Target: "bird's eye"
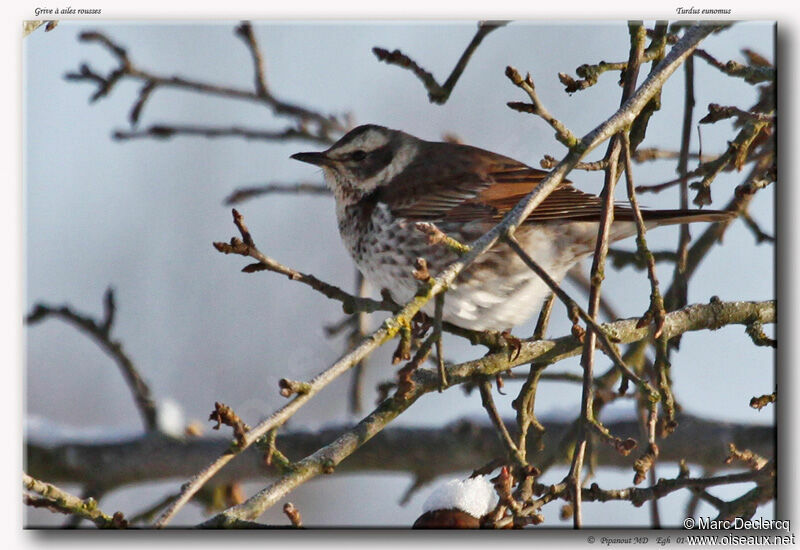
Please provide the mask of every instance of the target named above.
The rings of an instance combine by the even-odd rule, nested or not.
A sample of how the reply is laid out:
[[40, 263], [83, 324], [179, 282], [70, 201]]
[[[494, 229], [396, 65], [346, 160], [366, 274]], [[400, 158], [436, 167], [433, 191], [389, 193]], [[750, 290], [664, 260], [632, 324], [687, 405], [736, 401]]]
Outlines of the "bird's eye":
[[362, 150], [357, 150], [350, 154], [352, 160], [359, 161], [364, 160], [366, 156], [366, 152]]

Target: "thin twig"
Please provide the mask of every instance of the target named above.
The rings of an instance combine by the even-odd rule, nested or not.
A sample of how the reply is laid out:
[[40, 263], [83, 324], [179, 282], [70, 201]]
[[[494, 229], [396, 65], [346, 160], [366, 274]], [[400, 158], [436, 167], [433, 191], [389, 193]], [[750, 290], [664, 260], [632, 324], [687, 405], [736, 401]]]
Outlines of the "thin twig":
[[[567, 273], [567, 279], [581, 288], [588, 297], [591, 286], [591, 281], [584, 271], [582, 263], [580, 263], [572, 267]], [[601, 296], [599, 307], [599, 311], [605, 316], [607, 320], [615, 320], [620, 317], [616, 309], [611, 303], [606, 296]], [[616, 268], [616, 262], [614, 264]]]
[[146, 429], [151, 431], [156, 429], [157, 410], [149, 388], [139, 373], [133, 362], [124, 351], [121, 342], [113, 339], [110, 334], [116, 309], [113, 289], [109, 287], [106, 291], [104, 298], [104, 319], [99, 322], [88, 315], [77, 312], [66, 305], [58, 307], [37, 303], [25, 319], [29, 325], [33, 325], [52, 316], [71, 324], [90, 336], [100, 348], [116, 362], [132, 394]]
[[[145, 102], [157, 88], [173, 88], [227, 98], [254, 102], [267, 107], [275, 114], [293, 117], [300, 125], [295, 131], [300, 135], [306, 134], [316, 141], [333, 142], [332, 135], [346, 131], [346, 124], [336, 117], [281, 100], [269, 93], [266, 86], [261, 55], [249, 24], [244, 22], [235, 32], [243, 38], [253, 58], [255, 67], [255, 85], [253, 91], [212, 84], [177, 76], [164, 76], [136, 67], [129, 57], [127, 51], [102, 33], [95, 31], [80, 33], [79, 40], [83, 42], [95, 42], [106, 48], [120, 64], [107, 75], [98, 74], [84, 63], [77, 72], [65, 74], [66, 80], [91, 82], [97, 85], [97, 90], [92, 97], [92, 102], [109, 94], [117, 83], [126, 78], [142, 81], [143, 87], [131, 113], [131, 121], [134, 125], [138, 120]], [[310, 122], [315, 126], [314, 131], [306, 130], [305, 125]], [[159, 137], [157, 132], [150, 137]]]
[[[255, 519], [271, 506], [283, 499], [294, 488], [323, 473], [334, 471], [337, 465], [368, 441], [424, 394], [439, 391], [439, 376], [435, 371], [417, 368], [410, 377], [414, 387], [400, 399], [387, 398], [369, 415], [351, 429], [342, 433], [331, 443], [295, 463], [293, 469], [240, 505], [235, 506], [208, 520], [204, 525], [211, 527], [224, 527], [236, 521]], [[528, 363], [534, 360], [551, 363], [580, 354], [581, 346], [571, 335], [551, 341], [533, 340], [522, 341], [519, 355], [512, 360], [506, 352], [493, 353], [479, 359], [447, 367], [447, 375], [451, 387], [473, 381], [476, 376], [492, 376], [518, 365]], [[698, 304], [668, 314], [664, 329], [665, 337], [672, 338], [689, 330], [701, 330], [721, 324], [745, 324], [756, 318], [764, 322], [775, 322], [775, 301], [764, 302], [734, 302], [720, 305]], [[600, 326], [603, 331], [616, 334], [624, 344], [649, 337], [649, 330], [637, 327], [638, 318]]]
[[235, 189], [232, 193], [225, 198], [224, 202], [227, 206], [242, 202], [261, 195], [276, 193], [318, 195], [332, 196], [330, 191], [327, 186], [323, 184], [309, 183], [285, 184], [277, 183], [272, 183], [263, 185], [243, 187]]
[[768, 123], [772, 124], [776, 122], [776, 116], [774, 112], [766, 113], [761, 112], [745, 111], [734, 106], [722, 106], [715, 103], [708, 104], [708, 114], [699, 121], [699, 123], [712, 123], [729, 118], [734, 118]]
[[[738, 151], [751, 152], [745, 162], [754, 161], [758, 162], [773, 157], [773, 151], [759, 149], [755, 153], [750, 151], [749, 145], [756, 136], [753, 132], [754, 126], [749, 126], [738, 134], [734, 142], [729, 142], [729, 147], [726, 152], [700, 164], [696, 169], [686, 172], [685, 176], [681, 176], [658, 184], [643, 184], [636, 187], [637, 193], [659, 193], [665, 190], [678, 185], [686, 178], [701, 176], [708, 179], [708, 185], [720, 173], [724, 171], [730, 171], [735, 168], [730, 165], [731, 159]], [[695, 187], [706, 185], [706, 183], [695, 184]], [[703, 158], [708, 157], [703, 154]]]
[[649, 395], [655, 395], [655, 390], [649, 384], [634, 373], [627, 367], [606, 333], [604, 333], [601, 326], [571, 298], [549, 275], [545, 270], [528, 255], [515, 238], [509, 236], [504, 239], [507, 243], [526, 265], [532, 269], [537, 275], [566, 306], [569, 311], [573, 311], [596, 333], [603, 351], [610, 357], [622, 374], [638, 385], [642, 391]]
[[[721, 241], [727, 230], [736, 218], [725, 220], [711, 224], [701, 236], [697, 238], [687, 252], [687, 258], [684, 273], [686, 280], [690, 279], [702, 261], [712, 248]], [[748, 175], [744, 183], [737, 188], [737, 194], [726, 206], [724, 210], [738, 213], [746, 210], [756, 191], [765, 187], [759, 183], [753, 182], [761, 182], [764, 173], [772, 168], [774, 159], [770, 156], [759, 160]], [[665, 307], [668, 311], [680, 307], [680, 289], [674, 282], [664, 294]]]
[[[572, 93], [583, 90], [596, 84], [599, 76], [604, 73], [610, 71], [620, 71], [624, 74], [628, 66], [628, 62], [608, 62], [602, 61], [596, 64], [584, 64], [576, 68], [576, 73], [580, 78], [576, 80], [565, 73], [559, 73], [559, 79], [564, 86], [567, 93]], [[643, 62], [649, 62], [658, 57], [658, 51], [654, 50], [646, 53], [643, 57]]]
[[157, 124], [141, 130], [115, 130], [112, 135], [113, 139], [120, 141], [145, 138], [168, 139], [178, 136], [196, 136], [208, 138], [233, 137], [239, 137], [250, 140], [283, 141], [299, 139], [326, 145], [331, 143], [331, 139], [323, 135], [313, 133], [303, 127], [290, 126], [281, 131], [274, 131], [251, 129], [238, 126], [222, 127], [193, 125], [165, 124]]
[[[758, 482], [771, 479], [771, 474], [760, 472], [746, 472], [720, 476], [697, 478], [680, 477], [671, 479], [660, 479], [655, 485], [645, 488], [634, 487], [604, 490], [595, 484], [588, 488], [583, 488], [581, 492], [581, 501], [590, 502], [628, 501], [637, 507], [652, 499], [659, 499], [676, 491], [689, 488], [699, 489], [731, 484], [751, 482]], [[550, 502], [556, 498], [567, 498], [566, 483], [551, 486], [537, 485], [536, 489], [545, 495], [542, 499], [538, 499], [534, 504], [521, 510], [523, 514], [538, 511], [544, 503]], [[496, 527], [501, 528], [505, 527], [511, 523], [512, 518], [508, 517], [498, 521]]]
[[515, 110], [535, 114], [547, 122], [552, 128], [556, 130], [556, 139], [568, 148], [575, 147], [579, 142], [572, 132], [568, 129], [564, 123], [557, 119], [543, 106], [536, 93], [534, 83], [529, 72], [524, 79], [523, 79], [515, 67], [509, 66], [506, 69], [506, 75], [512, 83], [526, 92], [531, 100], [530, 104], [515, 102], [510, 102], [506, 105]]
[[[342, 364], [347, 358], [358, 360], [398, 332], [402, 323], [408, 323], [421, 306], [434, 296], [443, 291], [452, 283], [462, 270], [497, 242], [502, 235], [509, 234], [512, 227], [516, 227], [559, 185], [568, 171], [587, 154], [605, 140], [627, 126], [650, 99], [704, 37], [719, 27], [705, 24], [691, 27], [660, 64], [658, 71], [651, 73], [634, 95], [613, 115], [581, 140], [580, 146], [571, 149], [558, 166], [527, 196], [508, 212], [500, 223], [470, 245], [470, 251], [443, 270], [438, 277], [432, 279], [426, 291], [418, 293], [403, 309], [370, 337], [365, 344], [324, 372], [325, 379], [338, 377], [339, 370], [346, 370]], [[323, 471], [323, 465], [319, 464], [289, 480], [276, 482], [274, 490], [266, 489], [251, 499], [248, 514], [258, 514], [272, 502], [272, 498]], [[208, 477], [204, 471], [187, 486], [187, 495], [180, 506], [203, 484]], [[285, 408], [277, 413], [281, 422], [295, 411]], [[359, 425], [367, 429], [376, 418], [371, 415]], [[213, 465], [208, 469], [212, 474], [222, 466]], [[315, 378], [316, 387], [320, 388], [325, 385]], [[353, 446], [347, 445], [351, 453], [357, 446], [353, 441]], [[311, 394], [296, 397], [295, 403]], [[393, 412], [386, 414], [392, 418], [398, 413]], [[368, 440], [370, 436], [360, 438], [361, 442]], [[159, 524], [164, 525], [172, 514]], [[272, 421], [265, 432], [277, 422]], [[447, 377], [452, 381], [450, 369]], [[505, 364], [509, 361], [506, 353]], [[380, 418], [386, 417], [381, 411]], [[422, 371], [418, 368], [415, 375]]]
[[746, 328], [746, 332], [756, 346], [767, 347], [777, 348], [777, 340], [767, 337], [763, 330], [763, 324], [756, 320], [752, 323], [748, 324]]
[[448, 385], [445, 367], [442, 340], [442, 335], [443, 325], [442, 321], [445, 296], [444, 294], [438, 294], [435, 298], [434, 321], [433, 327], [434, 331], [433, 336], [435, 339], [437, 368], [440, 380], [440, 392], [444, 390]]
[[659, 290], [659, 283], [656, 272], [655, 260], [646, 244], [646, 229], [636, 195], [632, 168], [630, 143], [628, 135], [622, 133], [622, 157], [626, 175], [626, 183], [628, 196], [636, 225], [637, 233], [636, 241], [638, 254], [646, 259], [648, 276], [651, 287], [651, 300], [648, 312], [654, 318], [654, 338], [658, 339], [661, 335], [665, 314], [663, 299]]
[[[640, 255], [638, 251], [631, 251], [613, 248], [609, 248], [607, 255], [607, 259], [611, 261], [612, 265], [617, 269], [625, 267], [629, 265], [642, 270], [647, 269], [647, 260]], [[660, 250], [658, 251], [651, 251], [651, 255], [656, 263], [663, 262], [677, 262], [677, 256], [675, 252], [671, 250]]]
[[[661, 109], [661, 93], [656, 93], [633, 122], [629, 131], [632, 152], [637, 150], [639, 146], [645, 138], [650, 119], [655, 112]], [[651, 43], [645, 51], [645, 57], [652, 56], [652, 60], [650, 72], [651, 74], [657, 70], [660, 62], [664, 57], [668, 40], [668, 25], [666, 21], [661, 20], [656, 22], [652, 32]], [[626, 82], [627, 75], [623, 75], [620, 82]]]
[[[601, 335], [594, 330], [589, 330], [586, 335], [581, 360], [584, 378], [582, 387], [581, 410], [581, 422], [578, 427], [578, 435], [570, 469], [566, 479], [571, 492], [573, 508], [573, 527], [578, 528], [582, 527], [581, 486], [581, 475], [587, 443], [587, 429], [593, 423], [592, 406], [594, 396], [593, 379], [593, 368], [595, 341]], [[598, 230], [596, 246], [591, 269], [591, 277], [592, 285], [589, 298], [588, 315], [592, 320], [596, 319], [599, 303], [601, 284], [604, 277], [605, 258], [607, 253], [611, 228], [614, 217], [614, 189], [618, 175], [618, 160], [621, 148], [621, 139], [617, 136], [612, 137], [605, 157], [608, 161], [604, 186], [601, 196], [604, 203]], [[633, 94], [644, 49], [645, 29], [641, 22], [629, 22], [629, 29], [631, 45], [621, 102], [624, 106], [627, 99]]]
[[740, 215], [740, 217], [743, 221], [748, 229], [753, 233], [757, 244], [764, 242], [775, 243], [776, 239], [774, 236], [764, 232], [758, 224], [752, 217], [748, 211], [743, 211]]
[[269, 95], [265, 74], [263, 58], [252, 29], [252, 25], [248, 22], [244, 21], [235, 29], [235, 33], [242, 38], [249, 50], [253, 59], [254, 69], [254, 86], [257, 94], [262, 97], [268, 97]]
[[[357, 414], [361, 412], [362, 408], [362, 402], [364, 370], [365, 361], [361, 360], [354, 366], [348, 396], [348, 407], [351, 413]], [[365, 312], [357, 312], [353, 318], [352, 327], [348, 335], [348, 345], [350, 349], [355, 348], [368, 332], [368, 320]], [[359, 298], [366, 298], [368, 294], [368, 285], [366, 280], [363, 276], [360, 271], [356, 270], [356, 286]]]
[[[637, 163], [643, 163], [648, 161], [661, 160], [675, 160], [680, 158], [682, 152], [671, 150], [666, 150], [654, 147], [644, 148], [638, 148], [633, 156], [633, 161]], [[714, 159], [716, 157], [709, 155], [702, 155], [699, 153], [689, 153], [689, 158], [696, 159], [703, 163]], [[691, 58], [689, 57], [683, 67], [688, 67]]]
[[742, 78], [747, 82], [751, 84], [755, 84], [774, 81], [776, 77], [776, 72], [775, 68], [767, 66], [747, 66], [731, 60], [726, 63], [722, 63], [702, 49], [698, 48], [694, 54], [705, 60], [712, 66], [730, 76]]
[[379, 302], [368, 298], [354, 296], [337, 287], [321, 281], [312, 275], [308, 275], [283, 265], [260, 252], [253, 241], [248, 230], [244, 224], [243, 217], [237, 210], [232, 209], [234, 221], [242, 236], [242, 240], [235, 238], [229, 243], [219, 242], [214, 243], [215, 248], [219, 251], [226, 254], [235, 254], [252, 257], [259, 262], [246, 266], [243, 271], [249, 273], [266, 270], [285, 275], [290, 279], [307, 285], [329, 298], [342, 302], [344, 313], [384, 311], [398, 311], [398, 305], [385, 298]]
[[[535, 416], [535, 403], [538, 384], [547, 365], [533, 361], [531, 365], [526, 380], [523, 384], [516, 399], [512, 402], [512, 406], [517, 410], [516, 419], [519, 432], [517, 447], [519, 460], [523, 465], [527, 465], [527, 433], [532, 426], [540, 438], [544, 434], [544, 428]], [[533, 340], [540, 340], [545, 337], [556, 296], [552, 292], [542, 305], [532, 337]]]
[[745, 163], [758, 159], [760, 154], [755, 152], [752, 146], [756, 139], [770, 123], [751, 120], [748, 120], [734, 139], [728, 142], [727, 150], [713, 160], [702, 164], [696, 169], [678, 178], [656, 185], [641, 185], [636, 188], [636, 192], [657, 192], [680, 183], [688, 177], [702, 176], [702, 180], [689, 185], [698, 192], [693, 201], [697, 206], [711, 205], [711, 197], [710, 186], [719, 174], [726, 170], [741, 169]]
[[[599, 171], [604, 170], [608, 166], [604, 159], [592, 162], [578, 162], [573, 169], [587, 171]], [[539, 164], [544, 169], [548, 170], [554, 167], [559, 161], [550, 155], [544, 155]]]
[[444, 104], [448, 99], [471, 57], [486, 35], [498, 28], [507, 24], [507, 21], [483, 21], [478, 24], [478, 28], [473, 38], [459, 59], [448, 78], [443, 85], [439, 85], [431, 73], [421, 67], [409, 57], [398, 50], [391, 52], [383, 48], [374, 47], [372, 51], [379, 60], [391, 65], [395, 65], [412, 71], [423, 84], [432, 103]]
[[[686, 210], [689, 206], [688, 200], [688, 165], [693, 115], [693, 110], [695, 105], [694, 90], [694, 58], [692, 55], [685, 64], [685, 87], [684, 110], [680, 155], [678, 163], [678, 168], [680, 188], [680, 199], [679, 207]], [[676, 290], [676, 301], [670, 306], [681, 307], [687, 303], [688, 297], [688, 281], [686, 275], [688, 249], [691, 239], [689, 224], [682, 224], [679, 231], [679, 237], [676, 254], [677, 260], [674, 268], [673, 281], [673, 286]]]
[[83, 500], [53, 485], [34, 478], [23, 472], [23, 485], [26, 490], [39, 494], [43, 498], [36, 498], [26, 495], [24, 501], [30, 507], [44, 507], [56, 512], [78, 516], [91, 521], [100, 528], [126, 528], [129, 524], [120, 511], [110, 516], [98, 509], [97, 501], [91, 498]]
[[524, 459], [521, 461], [520, 453], [495, 405], [492, 396], [492, 383], [485, 379], [478, 383], [482, 404], [486, 411], [500, 438], [507, 450], [509, 457], [516, 462], [524, 466]]
[[141, 523], [148, 523], [154, 518], [156, 514], [171, 503], [175, 499], [180, 495], [177, 493], [165, 495], [165, 497], [132, 516], [129, 520], [129, 524], [134, 525]]

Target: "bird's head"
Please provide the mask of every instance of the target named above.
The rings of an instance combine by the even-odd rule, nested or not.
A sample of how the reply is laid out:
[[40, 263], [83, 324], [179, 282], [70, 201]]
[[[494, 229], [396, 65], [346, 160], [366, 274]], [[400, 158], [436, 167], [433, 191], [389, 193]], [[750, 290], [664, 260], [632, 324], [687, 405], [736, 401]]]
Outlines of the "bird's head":
[[353, 204], [372, 192], [378, 187], [388, 183], [408, 166], [415, 157], [420, 140], [406, 133], [376, 125], [362, 125], [350, 131], [325, 151], [296, 153], [291, 158], [319, 166], [323, 169], [326, 182], [333, 192], [337, 201], [346, 204]]

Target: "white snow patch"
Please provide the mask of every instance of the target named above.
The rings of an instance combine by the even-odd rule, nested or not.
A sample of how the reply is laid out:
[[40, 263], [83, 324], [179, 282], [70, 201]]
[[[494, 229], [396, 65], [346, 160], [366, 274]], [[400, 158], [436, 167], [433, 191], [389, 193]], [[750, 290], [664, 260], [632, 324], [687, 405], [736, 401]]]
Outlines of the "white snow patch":
[[170, 398], [165, 398], [156, 404], [157, 415], [156, 416], [156, 425], [158, 430], [163, 433], [170, 436], [179, 438], [185, 435], [186, 421], [182, 407], [178, 402]]
[[143, 429], [124, 429], [116, 427], [107, 426], [75, 427], [59, 423], [38, 415], [31, 415], [26, 418], [24, 428], [24, 436], [27, 441], [42, 446], [54, 446], [73, 443], [112, 443], [124, 441], [145, 435]]
[[495, 507], [498, 499], [493, 486], [486, 476], [479, 476], [465, 480], [453, 479], [441, 485], [434, 490], [423, 505], [423, 512], [428, 512], [434, 510], [457, 509], [461, 510], [476, 518], [483, 516]]
[[[53, 447], [68, 444], [113, 444], [138, 438], [147, 435], [142, 428], [126, 428], [111, 426], [72, 426], [38, 415], [28, 415], [24, 422], [24, 437], [28, 442], [45, 447]], [[160, 432], [173, 437], [183, 437], [186, 424], [185, 416], [181, 407], [176, 401], [168, 398], [158, 401], [156, 424]]]

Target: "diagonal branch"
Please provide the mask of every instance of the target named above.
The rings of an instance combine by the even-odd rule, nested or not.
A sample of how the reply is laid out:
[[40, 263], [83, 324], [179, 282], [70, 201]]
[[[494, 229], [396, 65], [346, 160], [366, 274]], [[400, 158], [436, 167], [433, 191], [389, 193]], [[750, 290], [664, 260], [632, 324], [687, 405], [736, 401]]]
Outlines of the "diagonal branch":
[[757, 222], [752, 217], [746, 209], [745, 211], [741, 212], [740, 217], [745, 224], [747, 228], [751, 230], [756, 240], [756, 244], [760, 244], [763, 242], [775, 243], [776, 239], [774, 235], [771, 235], [763, 231]]
[[521, 465], [525, 464], [524, 458], [509, 432], [495, 405], [492, 395], [492, 385], [488, 379], [484, 379], [478, 385], [483, 407], [485, 408], [489, 417], [506, 449], [508, 455]]
[[776, 71], [774, 67], [769, 66], [749, 65], [751, 66], [741, 64], [732, 60], [725, 63], [719, 61], [703, 49], [697, 49], [696, 55], [727, 75], [742, 78], [747, 82], [751, 84], [757, 84], [763, 82], [773, 82], [776, 78]]
[[[344, 460], [378, 433], [424, 394], [438, 391], [440, 386], [439, 374], [434, 370], [417, 368], [411, 377], [412, 387], [401, 399], [394, 397], [387, 398], [369, 415], [351, 429], [342, 433], [331, 443], [295, 463], [293, 469], [243, 503], [230, 508], [205, 522], [205, 527], [226, 527], [242, 520], [253, 520], [299, 485], [323, 473], [330, 473]], [[522, 340], [519, 354], [510, 359], [506, 352], [493, 353], [479, 359], [447, 367], [447, 378], [451, 387], [473, 381], [476, 376], [491, 376], [534, 360], [547, 364], [577, 355], [581, 352], [582, 344], [570, 335], [554, 340]], [[775, 301], [761, 302], [733, 302], [717, 304], [698, 304], [668, 314], [664, 326], [664, 337], [672, 338], [688, 331], [702, 330], [727, 324], [746, 324], [757, 318], [764, 323], [772, 323], [775, 319]], [[650, 337], [650, 329], [637, 326], [639, 319], [630, 319], [600, 326], [601, 330], [614, 335], [624, 344]]]
[[341, 301], [345, 313], [384, 311], [398, 311], [398, 305], [385, 298], [380, 302], [369, 298], [353, 296], [339, 288], [324, 282], [311, 275], [305, 274], [283, 265], [260, 252], [253, 241], [248, 229], [244, 224], [243, 216], [235, 209], [233, 209], [234, 222], [239, 229], [243, 240], [234, 237], [230, 243], [215, 242], [214, 247], [219, 251], [226, 254], [235, 254], [252, 257], [259, 262], [246, 266], [243, 271], [249, 273], [266, 270], [285, 275], [292, 280], [306, 284], [329, 298]]
[[[268, 108], [276, 115], [288, 116], [295, 119], [298, 124], [294, 131], [301, 137], [324, 143], [333, 143], [332, 135], [338, 134], [347, 130], [347, 124], [336, 116], [323, 114], [317, 111], [278, 99], [268, 91], [264, 74], [262, 57], [252, 32], [250, 24], [245, 22], [235, 29], [236, 34], [242, 37], [254, 60], [255, 72], [255, 86], [253, 91], [208, 83], [179, 76], [164, 76], [136, 66], [131, 60], [126, 50], [102, 33], [95, 31], [80, 33], [79, 40], [83, 42], [95, 42], [106, 48], [120, 64], [107, 75], [100, 74], [84, 63], [78, 71], [66, 74], [65, 79], [73, 81], [87, 81], [96, 84], [97, 90], [90, 100], [94, 101], [109, 94], [117, 83], [126, 78], [141, 81], [143, 85], [140, 94], [131, 111], [130, 118], [131, 125], [136, 125], [146, 102], [157, 88], [174, 88], [226, 98], [255, 102]], [[306, 128], [307, 123], [315, 125], [313, 130]]]
[[156, 407], [152, 399], [150, 390], [133, 363], [123, 349], [121, 342], [112, 339], [110, 333], [114, 319], [115, 309], [113, 289], [108, 288], [104, 297], [104, 303], [105, 315], [103, 321], [99, 322], [89, 316], [75, 311], [66, 305], [56, 307], [40, 303], [36, 304], [26, 318], [27, 324], [32, 325], [51, 317], [59, 318], [68, 323], [73, 325], [90, 336], [106, 354], [112, 357], [119, 367], [123, 376], [131, 391], [146, 429], [153, 430], [157, 428], [156, 422], [157, 414]]
[[117, 512], [111, 516], [107, 515], [97, 508], [97, 501], [91, 498], [83, 500], [51, 484], [40, 481], [23, 472], [23, 485], [26, 490], [39, 494], [41, 498], [24, 495], [24, 502], [27, 506], [48, 508], [52, 511], [77, 516], [92, 521], [98, 528], [126, 528], [128, 523], [121, 512]]
[[536, 92], [534, 83], [530, 73], [523, 79], [519, 73], [514, 67], [508, 66], [506, 70], [506, 75], [512, 83], [526, 92], [531, 100], [530, 104], [518, 102], [510, 102], [506, 105], [515, 110], [522, 112], [526, 112], [537, 115], [549, 124], [556, 132], [556, 138], [569, 149], [577, 144], [577, 139], [567, 127], [564, 123], [554, 117], [543, 105]]
[[573, 311], [586, 323], [597, 336], [604, 352], [609, 356], [623, 375], [635, 383], [645, 395], [655, 396], [656, 392], [650, 385], [627, 367], [607, 335], [592, 317], [583, 310], [549, 275], [546, 271], [527, 254], [516, 239], [512, 237], [504, 239], [525, 264], [534, 271], [537, 275], [565, 305], [569, 311]]
[[[696, 239], [686, 253], [686, 260], [683, 272], [686, 282], [692, 277], [702, 261], [714, 246], [721, 241], [728, 229], [736, 218], [725, 220], [711, 224], [701, 236]], [[771, 170], [774, 160], [771, 156], [759, 160], [748, 175], [744, 183], [737, 188], [736, 196], [725, 206], [724, 210], [732, 212], [745, 212], [756, 192], [764, 187], [762, 178], [765, 172]], [[665, 306], [668, 311], [681, 306], [680, 299], [683, 282], [673, 281], [672, 285], [664, 294]]]
[[[355, 350], [324, 371], [309, 383], [310, 391], [301, 395], [253, 430], [254, 438], [262, 435], [283, 422], [310, 398], [330, 382], [383, 343], [394, 337], [403, 326], [407, 326], [421, 307], [436, 295], [446, 290], [464, 268], [495, 244], [502, 235], [513, 234], [513, 230], [560, 184], [567, 172], [589, 152], [631, 123], [639, 112], [703, 38], [718, 28], [718, 25], [697, 25], [688, 29], [683, 38], [675, 45], [656, 70], [651, 73], [639, 89], [614, 115], [583, 138], [533, 191], [512, 208], [498, 225], [471, 244], [469, 252], [455, 261], [427, 283], [403, 309], [387, 321]], [[279, 480], [274, 486], [275, 490], [265, 489], [240, 506], [254, 509], [240, 514], [260, 514], [274, 494], [284, 494], [305, 480], [330, 469], [332, 461], [324, 454], [321, 461], [314, 462], [290, 479]], [[178, 509], [183, 506], [200, 487], [234, 455], [226, 455], [213, 463], [187, 484], [183, 494], [155, 525], [164, 527]], [[374, 434], [375, 422], [387, 422], [401, 412], [379, 409], [361, 422], [357, 428], [359, 432], [350, 436], [346, 443], [346, 456]], [[439, 388], [439, 377], [435, 375], [435, 387]], [[231, 247], [239, 247], [240, 243], [231, 242]], [[453, 380], [448, 370], [448, 382]], [[508, 358], [503, 361], [508, 369]], [[424, 370], [417, 369], [415, 376]], [[413, 389], [410, 396], [416, 395]]]
[[486, 36], [494, 30], [507, 24], [509, 21], [483, 21], [478, 24], [478, 30], [456, 64], [447, 80], [443, 85], [439, 85], [431, 73], [422, 68], [410, 58], [399, 50], [389, 51], [383, 48], [374, 47], [373, 52], [379, 60], [391, 65], [395, 65], [410, 70], [420, 79], [428, 93], [431, 103], [443, 104], [447, 101], [452, 91], [474, 52]]
[[197, 492], [202, 486], [233, 458], [252, 445], [272, 430], [282, 425], [306, 403], [325, 387], [366, 357], [374, 350], [394, 337], [402, 321], [410, 323], [409, 311], [405, 309], [389, 320], [377, 331], [367, 338], [357, 347], [304, 385], [304, 391], [296, 394], [290, 402], [276, 411], [266, 419], [246, 433], [238, 445], [230, 449], [199, 472], [184, 486], [179, 497], [163, 512], [154, 525], [156, 527], [165, 527], [174, 516]]
[[636, 241], [638, 255], [646, 260], [647, 272], [651, 287], [651, 301], [648, 313], [654, 318], [655, 324], [654, 338], [658, 339], [660, 337], [665, 315], [663, 298], [659, 290], [659, 284], [655, 267], [655, 260], [646, 243], [646, 229], [639, 204], [636, 195], [632, 170], [630, 139], [627, 134], [622, 134], [622, 151], [623, 161], [626, 177], [626, 184], [629, 200], [636, 224], [637, 236]]

